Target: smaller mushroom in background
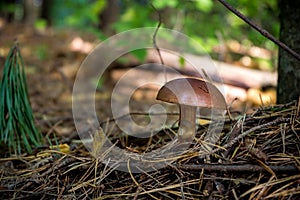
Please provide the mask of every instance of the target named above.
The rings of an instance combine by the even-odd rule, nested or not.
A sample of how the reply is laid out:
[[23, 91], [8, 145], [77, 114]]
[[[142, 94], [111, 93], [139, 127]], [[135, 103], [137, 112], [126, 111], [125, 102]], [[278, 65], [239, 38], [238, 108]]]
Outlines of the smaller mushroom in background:
[[224, 97], [220, 91], [211, 83], [202, 79], [194, 78], [178, 78], [180, 79], [175, 79], [168, 82], [159, 90], [156, 99], [169, 103], [178, 104], [180, 112], [179, 115], [179, 123], [178, 136], [180, 141], [192, 140], [196, 132], [196, 117], [197, 107], [202, 108], [207, 108], [211, 109], [214, 108], [220, 110], [226, 110], [226, 103]]

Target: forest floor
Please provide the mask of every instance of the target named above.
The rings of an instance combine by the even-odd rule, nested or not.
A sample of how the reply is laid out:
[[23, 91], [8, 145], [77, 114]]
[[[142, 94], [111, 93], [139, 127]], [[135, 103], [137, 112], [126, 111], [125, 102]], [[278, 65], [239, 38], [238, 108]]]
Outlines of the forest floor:
[[[140, 161], [126, 158], [124, 163], [115, 159], [109, 160], [109, 155], [113, 151], [110, 147], [95, 158], [95, 153], [106, 145], [101, 140], [102, 132], [91, 127], [86, 132], [93, 132], [95, 141], [98, 131], [100, 139], [97, 144], [93, 143], [90, 153], [77, 133], [72, 111], [72, 90], [78, 69], [88, 54], [100, 41], [94, 35], [70, 30], [49, 30], [38, 31], [20, 24], [8, 24], [0, 28], [0, 76], [2, 74], [5, 58], [15, 39], [19, 42], [25, 66], [30, 99], [37, 126], [46, 139], [44, 146], [36, 148], [33, 154], [9, 155], [5, 147], [1, 147], [0, 156], [0, 196], [4, 199], [141, 199], [300, 199], [300, 140], [299, 136], [300, 124], [300, 102], [294, 102], [284, 105], [274, 105], [274, 95], [271, 102], [259, 106], [246, 96], [241, 103], [233, 103], [235, 95], [226, 101], [232, 105], [226, 115], [219, 139], [214, 146], [207, 148], [202, 139], [214, 125], [212, 121], [199, 119], [199, 125], [194, 139], [180, 155], [167, 154], [168, 164], [164, 161], [163, 167], [140, 169], [134, 165]], [[121, 130], [115, 127], [115, 122], [111, 118], [111, 101], [110, 97], [116, 81], [131, 68], [114, 62], [113, 66], [105, 75], [104, 81], [97, 90], [96, 110], [105, 134], [114, 145], [123, 151], [140, 155], [139, 159], [151, 159], [147, 153], [159, 150], [173, 143], [178, 127], [175, 122], [178, 117], [178, 109], [170, 118], [174, 120], [152, 137], [140, 138], [123, 134]], [[134, 120], [148, 123], [148, 115], [144, 114], [155, 101], [157, 88], [147, 87], [134, 93], [131, 105], [132, 111], [142, 116]], [[262, 100], [262, 96], [257, 95], [258, 99]], [[133, 58], [132, 64], [138, 61]], [[87, 122], [89, 119], [78, 119]], [[132, 126], [129, 122], [125, 126]]]

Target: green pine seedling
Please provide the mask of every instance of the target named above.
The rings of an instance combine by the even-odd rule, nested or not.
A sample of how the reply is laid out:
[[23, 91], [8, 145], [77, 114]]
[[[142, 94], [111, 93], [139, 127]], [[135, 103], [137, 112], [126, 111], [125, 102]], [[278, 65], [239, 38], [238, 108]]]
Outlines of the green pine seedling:
[[18, 155], [24, 152], [32, 153], [32, 146], [40, 146], [42, 142], [42, 135], [35, 126], [34, 119], [31, 106], [29, 100], [23, 61], [21, 56], [20, 49], [16, 43], [10, 50], [5, 62], [4, 69], [0, 85], [0, 143], [3, 143], [8, 146], [9, 152]]

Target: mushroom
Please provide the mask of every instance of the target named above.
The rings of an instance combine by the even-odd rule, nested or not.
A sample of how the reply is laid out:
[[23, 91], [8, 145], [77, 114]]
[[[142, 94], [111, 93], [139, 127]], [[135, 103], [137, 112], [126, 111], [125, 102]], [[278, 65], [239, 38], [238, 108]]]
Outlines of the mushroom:
[[180, 79], [175, 79], [168, 82], [159, 90], [156, 99], [162, 101], [179, 105], [180, 112], [179, 115], [179, 123], [178, 136], [180, 141], [192, 140], [196, 132], [196, 117], [197, 107], [204, 108], [212, 108], [217, 109], [222, 111], [226, 110], [226, 105], [224, 97], [220, 91], [211, 83], [202, 79], [194, 78], [178, 78]]

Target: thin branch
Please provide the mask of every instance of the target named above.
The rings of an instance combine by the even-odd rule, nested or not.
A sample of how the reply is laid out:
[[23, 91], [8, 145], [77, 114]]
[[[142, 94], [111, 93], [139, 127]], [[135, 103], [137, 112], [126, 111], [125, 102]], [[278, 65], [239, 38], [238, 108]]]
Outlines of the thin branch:
[[[157, 52], [159, 56], [161, 64], [164, 65], [164, 63], [160, 50], [156, 42], [156, 39], [158, 31], [162, 23], [162, 19], [160, 11], [156, 9], [152, 3], [151, 2], [151, 6], [155, 11], [158, 15], [158, 19], [159, 21], [157, 26], [153, 35], [153, 45]], [[165, 82], [167, 82], [166, 71], [166, 67], [164, 66], [164, 74]]]
[[152, 7], [155, 11], [156, 13], [157, 11], [158, 17], [159, 22], [153, 35], [153, 45], [157, 51], [159, 55], [160, 60], [162, 65], [164, 64], [164, 62], [161, 55], [160, 50], [156, 42], [156, 37], [159, 29], [162, 23], [161, 13], [156, 9], [152, 3], [151, 4]]
[[260, 33], [265, 37], [269, 39], [286, 51], [291, 55], [300, 61], [300, 55], [293, 50], [291, 49], [285, 44], [274, 37], [274, 36], [264, 29], [260, 28], [260, 27], [250, 20], [244, 15], [226, 2], [227, 1], [221, 0], [217, 0], [222, 4], [228, 9], [241, 19], [248, 24], [253, 28]]
[[[132, 115], [141, 116], [150, 116], [148, 115], [154, 116], [169, 115], [174, 116], [178, 116], [179, 114], [179, 112], [166, 112], [156, 113], [138, 112], [131, 112], [117, 117], [115, 118], [109, 118], [103, 121], [99, 121], [100, 125], [106, 124], [106, 123], [115, 121], [120, 120], [124, 118], [128, 117]], [[55, 117], [47, 119], [47, 121], [57, 121], [61, 120], [62, 121], [70, 119], [73, 119], [72, 116], [68, 116], [64, 117]], [[199, 119], [212, 120], [210, 121], [216, 120], [223, 119], [223, 117], [211, 119], [211, 117], [209, 116], [201, 116], [197, 115], [196, 118]], [[227, 119], [227, 121], [230, 119], [225, 118], [225, 122]], [[77, 118], [80, 119], [85, 119], [84, 117], [82, 118]], [[39, 120], [42, 121], [46, 121], [44, 120]]]

